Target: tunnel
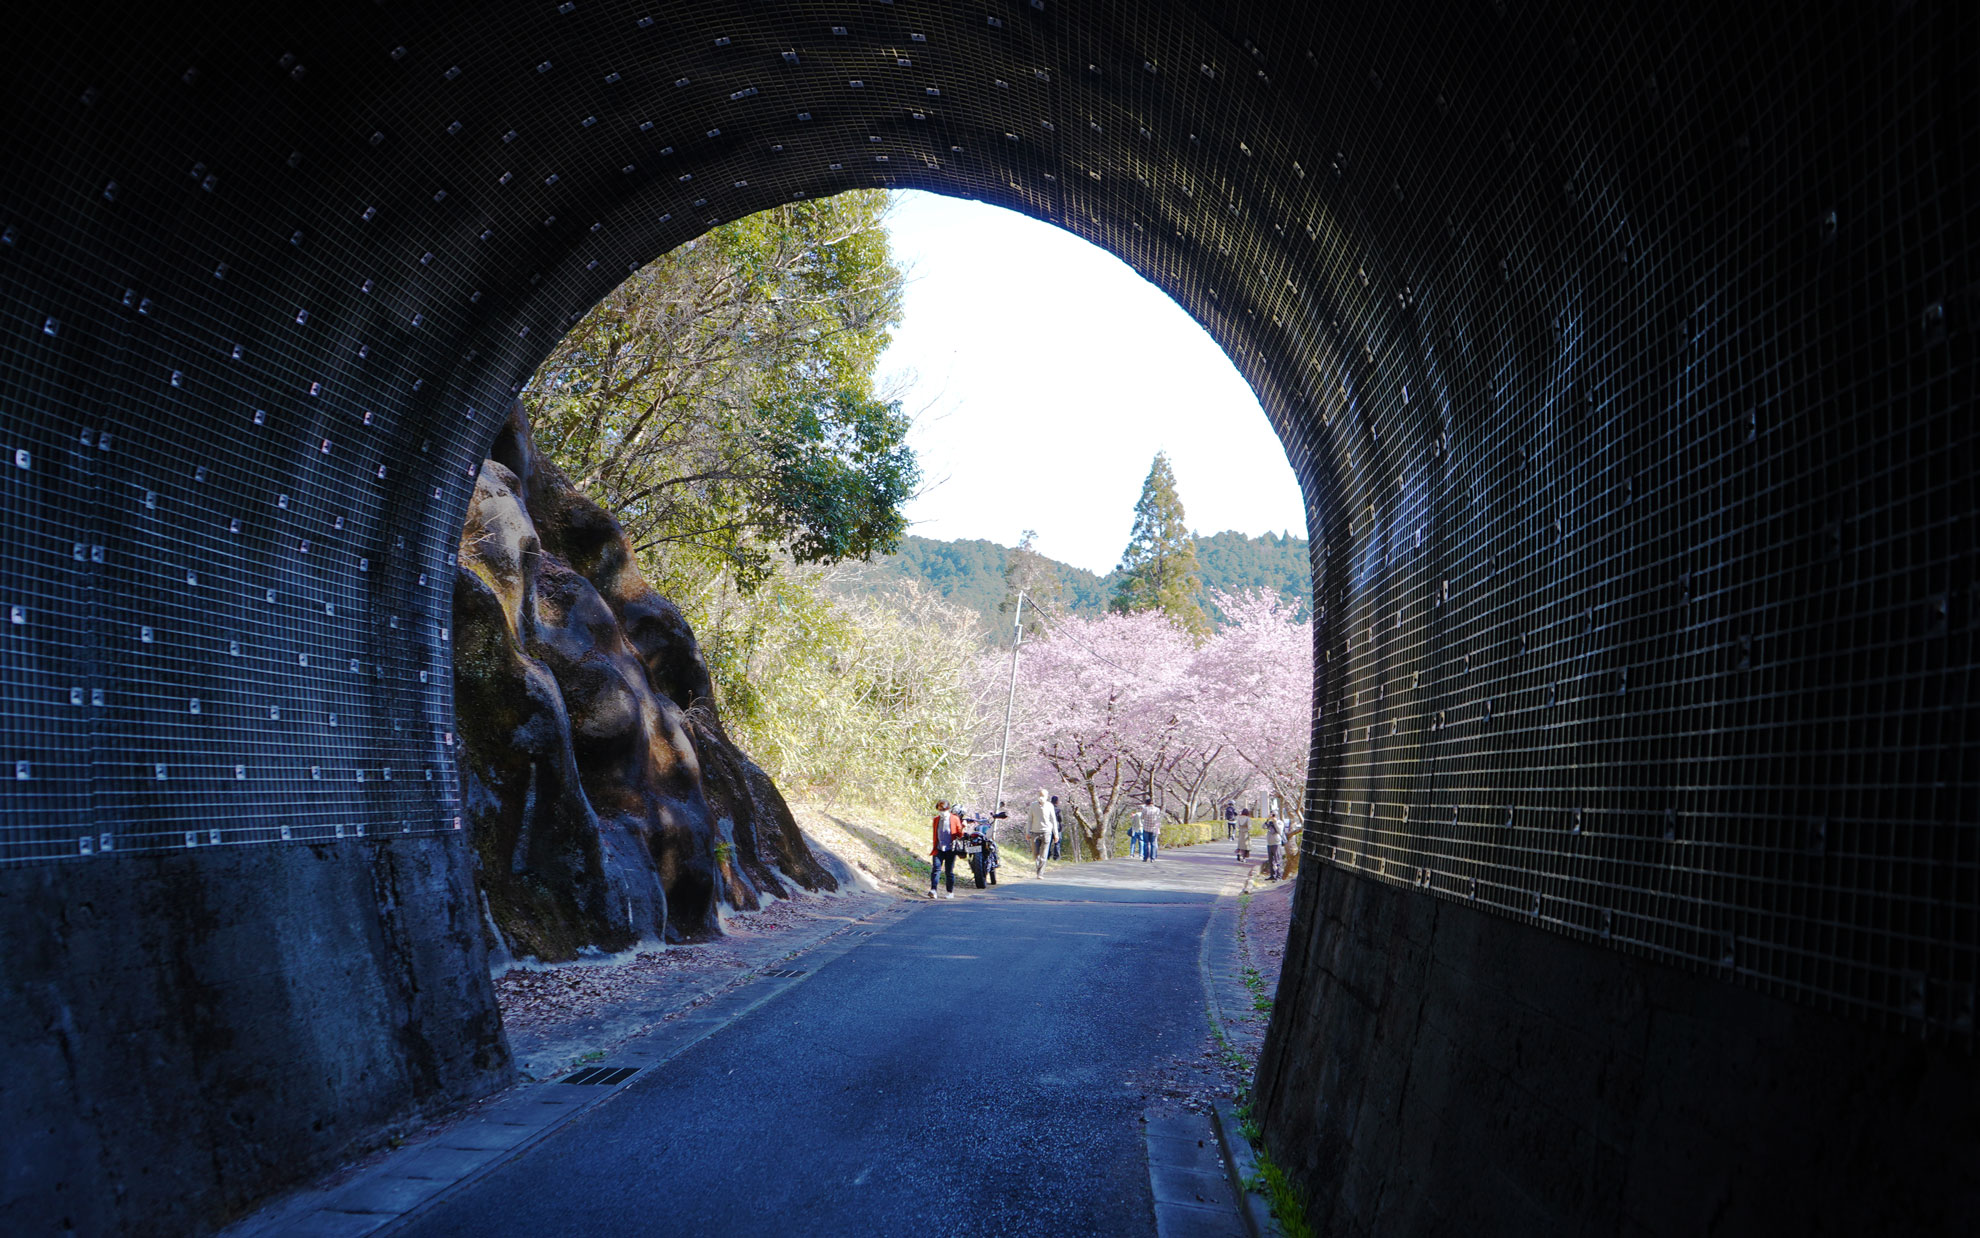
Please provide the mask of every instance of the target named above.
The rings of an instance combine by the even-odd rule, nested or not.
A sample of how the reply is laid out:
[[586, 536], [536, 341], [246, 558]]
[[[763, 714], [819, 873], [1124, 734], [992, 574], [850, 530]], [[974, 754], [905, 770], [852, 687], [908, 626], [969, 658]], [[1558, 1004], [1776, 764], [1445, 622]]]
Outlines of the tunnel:
[[1301, 875], [1279, 1002], [1256, 1086], [1265, 1139], [1327, 1233], [1934, 1231], [1980, 1200], [1973, 1014], [1980, 973], [1980, 759], [1975, 750], [1975, 315], [1980, 313], [1980, 10], [1958, 2], [1671, 4], [1526, 0], [704, 0], [342, 1], [301, 5], [40, 6], [9, 29], [0, 189], [0, 772], [0, 934], [7, 960], [4, 1211], [27, 1232], [207, 1232], [275, 1191], [507, 1082], [454, 766], [449, 621], [455, 547], [478, 467], [519, 388], [563, 331], [631, 271], [713, 226], [789, 201], [878, 186], [973, 197], [1059, 226], [1119, 256], [1200, 322], [1255, 390], [1302, 484], [1311, 534], [1317, 669]]

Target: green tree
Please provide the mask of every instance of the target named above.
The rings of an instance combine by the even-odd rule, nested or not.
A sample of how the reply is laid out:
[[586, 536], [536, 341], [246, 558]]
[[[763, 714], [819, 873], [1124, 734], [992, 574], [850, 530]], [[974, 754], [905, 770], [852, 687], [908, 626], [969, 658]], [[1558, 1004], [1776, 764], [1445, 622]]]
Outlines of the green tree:
[[798, 563], [831, 563], [896, 549], [907, 525], [902, 506], [911, 496], [919, 473], [912, 450], [904, 443], [909, 421], [897, 405], [843, 390], [803, 393], [759, 407], [749, 446], [757, 456], [755, 482], [756, 531], [777, 537]]
[[691, 591], [717, 570], [750, 587], [764, 579], [781, 559], [827, 563], [896, 548], [905, 526], [899, 510], [919, 479], [906, 439], [908, 418], [873, 391], [872, 372], [900, 317], [904, 273], [891, 259], [884, 223], [885, 191], [861, 191], [777, 208], [716, 228], [642, 268], [589, 312], [555, 348], [523, 392], [540, 442], [581, 489], [618, 517], [662, 591]]
[[1156, 454], [1135, 509], [1135, 519], [1130, 538], [1116, 571], [1117, 579], [1109, 609], [1116, 613], [1128, 614], [1161, 610], [1179, 627], [1199, 638], [1209, 635], [1210, 624], [1197, 600], [1201, 587], [1193, 537], [1187, 526], [1171, 466], [1165, 451]]

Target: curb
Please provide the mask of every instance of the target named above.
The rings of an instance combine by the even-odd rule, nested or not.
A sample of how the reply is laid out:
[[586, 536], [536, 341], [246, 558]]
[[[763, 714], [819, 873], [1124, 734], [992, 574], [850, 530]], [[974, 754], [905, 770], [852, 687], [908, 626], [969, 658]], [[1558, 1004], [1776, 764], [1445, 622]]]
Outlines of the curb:
[[1207, 922], [1199, 948], [1199, 970], [1206, 997], [1206, 1010], [1213, 1032], [1232, 1047], [1256, 1050], [1262, 1045], [1263, 1033], [1251, 1011], [1251, 992], [1242, 979], [1246, 963], [1235, 946], [1240, 922], [1240, 899], [1250, 888], [1249, 873], [1241, 885], [1232, 882], [1229, 895], [1221, 895]]
[[1239, 1196], [1241, 1217], [1253, 1238], [1275, 1238], [1283, 1234], [1267, 1198], [1251, 1186], [1259, 1176], [1254, 1154], [1229, 1103], [1219, 1100], [1213, 1106], [1212, 1123], [1226, 1168]]

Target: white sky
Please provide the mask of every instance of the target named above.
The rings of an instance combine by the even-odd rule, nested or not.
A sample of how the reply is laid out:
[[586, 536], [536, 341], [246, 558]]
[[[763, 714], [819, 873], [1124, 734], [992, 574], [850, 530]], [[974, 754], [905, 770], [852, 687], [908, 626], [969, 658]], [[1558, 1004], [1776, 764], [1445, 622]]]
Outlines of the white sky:
[[903, 321], [880, 365], [880, 381], [912, 380], [895, 392], [919, 419], [909, 439], [923, 462], [924, 494], [907, 507], [914, 534], [939, 539], [982, 538], [1013, 546], [1025, 528], [1036, 528], [1041, 553], [1103, 574], [1115, 567], [1130, 531], [1133, 507], [1155, 452], [1169, 451], [1188, 520], [1195, 532], [1306, 532], [1302, 499], [1285, 453], [1250, 389], [1214, 342], [1179, 306], [1113, 256], [1056, 227], [981, 203], [916, 192], [899, 192], [889, 221], [893, 252], [911, 271]]

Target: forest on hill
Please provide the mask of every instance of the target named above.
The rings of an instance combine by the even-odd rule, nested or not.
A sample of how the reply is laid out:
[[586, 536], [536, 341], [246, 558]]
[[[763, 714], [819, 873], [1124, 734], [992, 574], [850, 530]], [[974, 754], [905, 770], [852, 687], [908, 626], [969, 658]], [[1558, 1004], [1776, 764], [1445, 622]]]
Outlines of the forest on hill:
[[[982, 618], [985, 632], [1000, 635], [1011, 619], [999, 610], [1007, 596], [1006, 574], [1012, 548], [982, 539], [943, 541], [907, 535], [896, 553], [875, 557], [865, 569], [838, 577], [837, 588], [847, 596], [868, 595], [910, 580]], [[1198, 600], [1205, 612], [1220, 623], [1225, 618], [1214, 606], [1214, 595], [1263, 588], [1277, 594], [1302, 622], [1312, 603], [1307, 539], [1270, 533], [1257, 537], [1227, 531], [1194, 538], [1203, 591]], [[1105, 612], [1119, 573], [1103, 575], [1046, 558], [1057, 579], [1066, 608], [1076, 615], [1097, 616]]]

